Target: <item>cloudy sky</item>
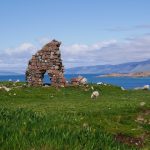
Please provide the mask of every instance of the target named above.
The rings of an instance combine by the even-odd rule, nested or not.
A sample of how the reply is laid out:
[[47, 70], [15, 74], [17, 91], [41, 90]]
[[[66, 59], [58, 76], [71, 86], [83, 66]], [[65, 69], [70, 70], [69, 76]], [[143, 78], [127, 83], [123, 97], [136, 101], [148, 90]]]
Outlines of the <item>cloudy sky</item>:
[[64, 64], [66, 68], [80, 66], [108, 64], [116, 64], [120, 63], [145, 60], [150, 59], [150, 1], [148, 0], [90, 0], [63, 0], [59, 1], [49, 0], [11, 0], [0, 1], [0, 71], [4, 71], [24, 72], [27, 66], [27, 62], [35, 52], [41, 48], [44, 44], [54, 38], [62, 42], [61, 49]]

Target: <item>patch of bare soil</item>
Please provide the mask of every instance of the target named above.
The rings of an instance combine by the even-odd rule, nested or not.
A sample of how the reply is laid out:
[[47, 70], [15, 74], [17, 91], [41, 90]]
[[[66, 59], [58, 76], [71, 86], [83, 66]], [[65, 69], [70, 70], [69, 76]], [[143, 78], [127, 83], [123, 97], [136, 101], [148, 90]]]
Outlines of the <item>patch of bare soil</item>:
[[[115, 140], [128, 145], [130, 146], [134, 146], [138, 148], [142, 148], [144, 145], [144, 141], [149, 138], [150, 138], [150, 132], [145, 132], [144, 134], [139, 137], [133, 137], [125, 135], [121, 133], [120, 133], [116, 135], [115, 136]], [[135, 120], [137, 122], [144, 125], [147, 124], [145, 125], [150, 125], [150, 117], [149, 119], [150, 113], [150, 109], [144, 109], [146, 110], [141, 110], [141, 111], [137, 116]]]
[[141, 112], [137, 117], [135, 121], [141, 124], [145, 124], [150, 125], [150, 118], [148, 118], [150, 115], [150, 109], [145, 109], [147, 110], [142, 110]]
[[144, 143], [144, 139], [141, 137], [139, 137], [137, 138], [125, 135], [124, 135], [121, 133], [120, 133], [115, 136], [115, 140], [128, 145], [131, 146], [135, 146], [139, 148], [143, 147]]

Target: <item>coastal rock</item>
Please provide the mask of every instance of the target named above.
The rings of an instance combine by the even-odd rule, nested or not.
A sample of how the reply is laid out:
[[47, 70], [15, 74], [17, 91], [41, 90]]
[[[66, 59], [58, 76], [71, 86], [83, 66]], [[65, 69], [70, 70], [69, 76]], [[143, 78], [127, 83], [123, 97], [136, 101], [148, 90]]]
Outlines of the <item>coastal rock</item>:
[[123, 87], [120, 88], [122, 89], [120, 90], [125, 91], [125, 88]]
[[86, 82], [88, 82], [86, 78], [81, 76], [76, 77], [78, 78], [72, 78], [71, 80], [71, 84], [74, 85], [84, 85], [88, 83]]
[[149, 90], [150, 86], [149, 88], [149, 85], [144, 85], [143, 88], [143, 90]]
[[149, 85], [145, 85], [142, 87], [137, 87], [133, 89], [135, 90], [149, 90], [150, 86], [149, 88]]
[[66, 82], [65, 78], [64, 77], [64, 67], [62, 64], [61, 56], [59, 48], [61, 44], [62, 43], [55, 40], [52, 40], [52, 41], [48, 43], [40, 50], [34, 55], [32, 55], [32, 57], [29, 61], [28, 66], [26, 72], [26, 80], [29, 86], [42, 86], [43, 84], [44, 73], [45, 74], [47, 72], [50, 78], [52, 87], [53, 86], [65, 86]]
[[102, 85], [104, 83], [102, 82], [98, 82], [97, 85]]
[[0, 89], [4, 89], [7, 93], [8, 92], [12, 89], [5, 86], [1, 86]]

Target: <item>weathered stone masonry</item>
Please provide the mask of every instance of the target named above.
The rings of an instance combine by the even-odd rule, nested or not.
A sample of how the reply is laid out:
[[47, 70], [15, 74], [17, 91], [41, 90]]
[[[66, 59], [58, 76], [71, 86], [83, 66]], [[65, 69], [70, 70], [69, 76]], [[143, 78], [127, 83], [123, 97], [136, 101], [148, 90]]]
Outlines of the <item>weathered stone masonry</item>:
[[65, 78], [64, 77], [64, 66], [62, 65], [61, 54], [59, 48], [61, 44], [62, 43], [55, 40], [52, 40], [51, 42], [47, 44], [40, 50], [34, 55], [32, 57], [30, 61], [29, 59], [28, 67], [26, 71], [26, 80], [29, 85], [34, 86], [42, 86], [43, 84], [44, 73], [45, 74], [47, 72], [51, 80], [51, 85], [56, 86], [65, 86], [66, 82]]

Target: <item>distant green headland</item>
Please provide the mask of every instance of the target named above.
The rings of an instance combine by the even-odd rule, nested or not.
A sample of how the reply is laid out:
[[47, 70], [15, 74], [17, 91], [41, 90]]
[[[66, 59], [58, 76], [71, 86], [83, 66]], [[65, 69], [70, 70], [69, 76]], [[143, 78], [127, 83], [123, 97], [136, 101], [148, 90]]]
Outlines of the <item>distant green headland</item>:
[[98, 77], [150, 77], [150, 72], [137, 72], [135, 73], [115, 73], [103, 75], [97, 76]]

